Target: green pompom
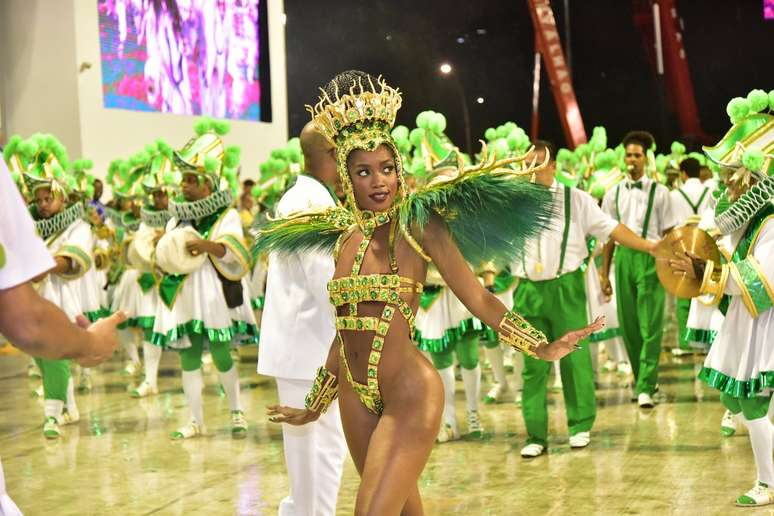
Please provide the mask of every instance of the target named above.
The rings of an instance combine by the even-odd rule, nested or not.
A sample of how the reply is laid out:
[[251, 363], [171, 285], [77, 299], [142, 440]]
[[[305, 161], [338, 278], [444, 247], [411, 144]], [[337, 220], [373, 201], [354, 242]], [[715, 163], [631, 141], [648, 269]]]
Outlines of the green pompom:
[[236, 179], [237, 175], [237, 170], [233, 168], [225, 168], [222, 175], [227, 181], [231, 182]]
[[431, 115], [432, 111], [423, 111], [418, 114], [415, 121], [418, 128], [427, 129], [429, 128]]
[[750, 102], [745, 98], [737, 97], [728, 102], [726, 111], [729, 116], [732, 123], [735, 123], [745, 117], [750, 113]]
[[747, 99], [750, 104], [750, 109], [752, 113], [758, 113], [768, 108], [769, 103], [769, 99], [768, 94], [764, 91], [760, 89], [754, 89], [747, 95]]
[[434, 130], [438, 133], [443, 133], [447, 126], [447, 119], [443, 114], [439, 113], [435, 113], [433, 124]]
[[230, 146], [225, 149], [223, 163], [228, 168], [235, 168], [239, 165], [240, 161], [241, 153], [241, 148], [236, 146]]
[[584, 158], [589, 156], [592, 150], [590, 145], [587, 143], [583, 143], [579, 145], [578, 146], [575, 150], [576, 155], [581, 158]]
[[485, 139], [489, 142], [497, 138], [497, 133], [495, 128], [491, 128], [486, 129], [485, 134], [484, 132]]
[[224, 120], [212, 120], [212, 128], [217, 135], [222, 136], [227, 135], [230, 131], [231, 126], [229, 122]]
[[499, 159], [503, 158], [509, 154], [509, 148], [507, 140], [504, 137], [496, 139], [493, 146], [494, 148], [496, 157]]
[[28, 160], [31, 160], [38, 151], [39, 147], [38, 143], [34, 140], [27, 140], [22, 142], [18, 146], [18, 153]]
[[594, 198], [598, 199], [602, 199], [606, 193], [605, 190], [604, 186], [598, 183], [592, 186], [589, 192]]
[[406, 126], [402, 125], [396, 125], [391, 132], [393, 139], [397, 141], [401, 140], [405, 140], [409, 138], [409, 130]]
[[170, 185], [175, 184], [175, 175], [172, 171], [168, 171], [163, 174], [163, 178], [162, 179], [165, 184]]
[[572, 152], [565, 148], [562, 148], [557, 151], [556, 160], [556, 161], [560, 163], [569, 162], [573, 156]]
[[94, 186], [91, 184], [87, 184], [84, 190], [86, 197], [90, 199], [93, 197], [94, 193]]
[[202, 117], [195, 122], [194, 126], [194, 130], [196, 134], [200, 136], [207, 133], [211, 129], [213, 121], [210, 117]]
[[424, 129], [418, 127], [411, 130], [409, 137], [411, 143], [416, 147], [420, 146], [425, 134]]
[[684, 154], [686, 152], [686, 148], [685, 145], [680, 142], [676, 141], [673, 141], [670, 148], [672, 154], [680, 156]]
[[770, 90], [772, 91], [769, 91], [768, 96], [769, 109], [772, 111], [774, 111], [774, 90]]
[[13, 135], [9, 140], [7, 144], [3, 150], [3, 156], [6, 161], [9, 161], [12, 155], [16, 153], [19, 145], [23, 141], [19, 135]]
[[207, 156], [204, 160], [204, 169], [206, 173], [211, 174], [216, 174], [220, 166], [219, 161], [215, 158], [211, 156]]
[[765, 157], [762, 151], [758, 149], [746, 149], [743, 155], [742, 163], [746, 169], [752, 172], [759, 172], [764, 164]]
[[504, 138], [508, 135], [509, 131], [508, 127], [504, 125], [501, 125], [496, 128], [497, 138]]

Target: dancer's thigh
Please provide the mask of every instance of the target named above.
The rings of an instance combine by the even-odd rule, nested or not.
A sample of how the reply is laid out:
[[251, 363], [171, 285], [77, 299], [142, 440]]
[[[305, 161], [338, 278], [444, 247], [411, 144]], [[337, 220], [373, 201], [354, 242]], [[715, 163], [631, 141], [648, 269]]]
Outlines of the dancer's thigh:
[[368, 411], [345, 378], [341, 378], [339, 382], [339, 408], [342, 425], [349, 450], [358, 473], [362, 476], [371, 436], [379, 421], [379, 417]]

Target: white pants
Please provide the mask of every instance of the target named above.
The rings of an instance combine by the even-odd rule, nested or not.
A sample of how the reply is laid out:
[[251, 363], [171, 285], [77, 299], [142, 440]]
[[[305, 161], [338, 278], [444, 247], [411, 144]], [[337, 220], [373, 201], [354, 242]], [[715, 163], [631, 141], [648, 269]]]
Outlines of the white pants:
[[[301, 426], [283, 425], [284, 452], [290, 483], [290, 494], [280, 503], [278, 514], [282, 516], [335, 516], [336, 506], [344, 460], [347, 453], [347, 448], [340, 419], [338, 401], [334, 401], [326, 412], [315, 422]], [[313, 381], [276, 378], [280, 405], [298, 408], [304, 407], [305, 397], [311, 389]]]
[[5, 488], [4, 472], [2, 468], [2, 464], [0, 461], [0, 516], [22, 516], [22, 512], [20, 510], [7, 494]]

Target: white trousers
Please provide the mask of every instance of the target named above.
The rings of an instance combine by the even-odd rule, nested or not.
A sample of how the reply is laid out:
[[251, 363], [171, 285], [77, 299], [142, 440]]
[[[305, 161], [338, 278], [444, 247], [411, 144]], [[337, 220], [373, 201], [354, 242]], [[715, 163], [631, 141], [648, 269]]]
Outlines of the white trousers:
[[7, 494], [5, 486], [4, 473], [2, 468], [2, 464], [0, 461], [0, 516], [22, 516], [22, 512], [20, 510]]
[[[290, 482], [290, 494], [280, 503], [278, 514], [282, 516], [335, 516], [336, 506], [344, 460], [348, 451], [340, 419], [338, 401], [334, 401], [326, 412], [315, 422], [301, 426], [283, 425], [284, 454]], [[313, 381], [276, 378], [280, 405], [298, 408], [304, 407], [305, 397], [311, 389]]]

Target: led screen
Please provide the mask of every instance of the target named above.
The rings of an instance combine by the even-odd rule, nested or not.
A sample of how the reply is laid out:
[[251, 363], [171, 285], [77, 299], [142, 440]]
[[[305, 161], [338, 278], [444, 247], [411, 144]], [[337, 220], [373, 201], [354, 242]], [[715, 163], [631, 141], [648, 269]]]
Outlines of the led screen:
[[270, 121], [270, 108], [266, 103], [269, 90], [266, 36], [266, 9], [261, 0], [98, 0], [104, 107], [112, 108], [259, 121]]

